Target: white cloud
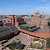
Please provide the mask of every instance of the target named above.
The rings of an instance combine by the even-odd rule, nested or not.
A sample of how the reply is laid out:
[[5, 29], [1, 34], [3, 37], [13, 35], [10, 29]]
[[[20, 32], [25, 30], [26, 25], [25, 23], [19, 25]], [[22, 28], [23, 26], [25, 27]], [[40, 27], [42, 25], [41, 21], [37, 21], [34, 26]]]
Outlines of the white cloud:
[[42, 6], [36, 7], [34, 8], [34, 12], [41, 12], [50, 13], [50, 6], [48, 5], [44, 6]]

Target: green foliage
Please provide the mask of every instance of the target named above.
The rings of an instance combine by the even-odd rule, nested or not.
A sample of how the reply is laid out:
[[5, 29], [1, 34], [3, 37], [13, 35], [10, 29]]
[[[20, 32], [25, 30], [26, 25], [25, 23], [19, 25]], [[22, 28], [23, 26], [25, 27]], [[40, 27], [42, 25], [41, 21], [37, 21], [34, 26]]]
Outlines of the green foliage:
[[50, 48], [50, 38], [47, 38], [47, 48]]
[[38, 38], [34, 38], [33, 42], [34, 41], [39, 41], [39, 39]]
[[30, 48], [35, 48], [35, 46], [33, 46], [32, 42], [29, 47]]
[[15, 46], [16, 48], [17, 43], [15, 42], [11, 43], [8, 47], [12, 50], [14, 50]]
[[11, 50], [14, 50], [14, 48], [11, 48]]
[[[40, 41], [42, 44], [42, 46], [38, 47], [35, 48], [39, 49], [43, 49], [44, 47], [44, 40]], [[39, 41], [39, 39], [38, 38], [34, 38], [33, 42], [34, 41]]]
[[[8, 47], [12, 50], [14, 50], [16, 46], [20, 45], [21, 44], [20, 40], [18, 43], [16, 42], [11, 43]], [[18, 49], [21, 50], [23, 49]]]
[[37, 49], [44, 49], [44, 39], [42, 42], [41, 40], [42, 46]]
[[23, 50], [19, 48], [18, 50]]
[[50, 21], [48, 21], [48, 25], [50, 28]]
[[17, 45], [21, 44], [20, 40]]
[[50, 17], [48, 20], [48, 25], [50, 28]]

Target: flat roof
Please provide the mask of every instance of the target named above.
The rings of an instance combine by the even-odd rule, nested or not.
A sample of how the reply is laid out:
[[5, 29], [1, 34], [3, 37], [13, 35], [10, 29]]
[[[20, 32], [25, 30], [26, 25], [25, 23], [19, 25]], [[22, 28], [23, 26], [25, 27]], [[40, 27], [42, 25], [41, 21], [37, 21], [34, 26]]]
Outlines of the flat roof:
[[18, 28], [20, 31], [32, 36], [38, 37], [39, 38], [46, 39], [50, 37], [50, 33], [49, 32], [45, 32], [44, 34], [44, 32], [40, 32], [36, 31], [34, 32], [30, 32], [22, 29], [21, 30], [19, 26]]

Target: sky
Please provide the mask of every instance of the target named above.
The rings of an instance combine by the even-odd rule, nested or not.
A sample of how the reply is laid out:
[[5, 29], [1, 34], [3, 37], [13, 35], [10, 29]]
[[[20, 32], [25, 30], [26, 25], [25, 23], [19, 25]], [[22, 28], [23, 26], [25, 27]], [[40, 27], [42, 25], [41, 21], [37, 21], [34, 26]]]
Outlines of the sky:
[[50, 0], [0, 0], [0, 15], [13, 15], [11, 14], [20, 15], [27, 15], [25, 14], [29, 15], [34, 14], [36, 12], [43, 13], [43, 12], [47, 14], [50, 14]]

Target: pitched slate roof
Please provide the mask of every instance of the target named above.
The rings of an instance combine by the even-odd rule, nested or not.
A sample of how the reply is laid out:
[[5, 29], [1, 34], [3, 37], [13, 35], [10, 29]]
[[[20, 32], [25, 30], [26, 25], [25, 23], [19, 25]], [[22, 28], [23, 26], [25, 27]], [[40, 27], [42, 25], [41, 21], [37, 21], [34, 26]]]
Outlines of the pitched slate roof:
[[13, 36], [14, 33], [7, 27], [0, 27], [0, 40], [4, 40], [9, 38]]
[[5, 26], [7, 26], [16, 34], [18, 34], [19, 31], [17, 27], [16, 29], [16, 25], [15, 27], [12, 23], [5, 23]]

